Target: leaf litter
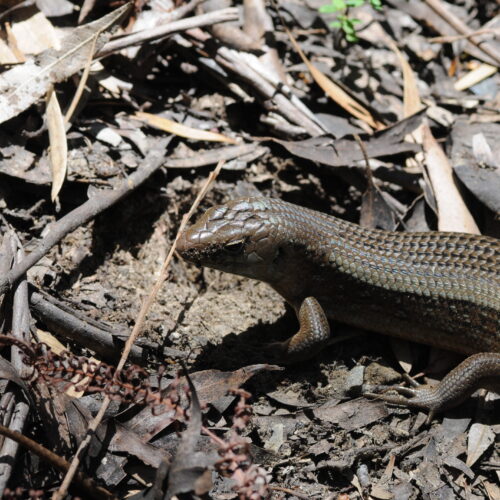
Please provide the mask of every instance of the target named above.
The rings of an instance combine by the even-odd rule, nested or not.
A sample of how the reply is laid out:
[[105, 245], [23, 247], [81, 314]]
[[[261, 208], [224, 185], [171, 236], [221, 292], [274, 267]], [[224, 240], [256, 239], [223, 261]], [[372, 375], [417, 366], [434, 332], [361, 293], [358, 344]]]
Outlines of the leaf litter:
[[[169, 278], [159, 291], [131, 353], [132, 360], [115, 376], [115, 365], [181, 222], [214, 164], [220, 173], [196, 212], [238, 196], [274, 196], [372, 227], [402, 230], [456, 229], [499, 236], [498, 93], [498, 15], [492, 2], [477, 10], [471, 2], [386, 0], [379, 11], [366, 2], [321, 9], [327, 2], [245, 0], [242, 6], [228, 2], [124, 2], [116, 9], [88, 1], [80, 12], [71, 0], [0, 10], [2, 75], [0, 152], [2, 244], [0, 248], [1, 334], [16, 337], [2, 346], [2, 425], [25, 435], [44, 447], [4, 439], [1, 454], [12, 458], [12, 466], [2, 468], [0, 486], [5, 498], [27, 497], [30, 492], [58, 499], [62, 478], [105, 397], [113, 396], [70, 485], [70, 494], [93, 498], [167, 498], [179, 494], [217, 498], [415, 498], [419, 497], [498, 498], [498, 395], [479, 395], [425, 426], [425, 415], [358, 397], [363, 383], [388, 384], [398, 382], [399, 363], [413, 375], [424, 372], [428, 381], [438, 380], [457, 360], [410, 343], [395, 343], [381, 336], [333, 324], [339, 341], [309, 362], [286, 368], [269, 365], [261, 346], [271, 338], [286, 338], [296, 327], [294, 315], [266, 285], [173, 261]], [[35, 376], [17, 341], [34, 346], [47, 379]], [[39, 19], [35, 35], [50, 41], [38, 52], [24, 38], [33, 19]], [[53, 334], [68, 352], [55, 354], [44, 344]], [[168, 408], [158, 409], [151, 401], [168, 401]]]

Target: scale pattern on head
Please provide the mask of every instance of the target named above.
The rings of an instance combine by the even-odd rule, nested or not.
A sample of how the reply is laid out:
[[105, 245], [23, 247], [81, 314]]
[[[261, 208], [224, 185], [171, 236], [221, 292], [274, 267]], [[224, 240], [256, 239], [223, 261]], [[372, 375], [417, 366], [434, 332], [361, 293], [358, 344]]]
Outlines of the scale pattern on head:
[[273, 272], [270, 268], [277, 252], [276, 237], [278, 233], [277, 220], [273, 217], [270, 205], [262, 198], [245, 198], [231, 201], [225, 205], [211, 208], [194, 224], [183, 232], [177, 243], [177, 250], [183, 258], [200, 266], [205, 266], [258, 279], [266, 280], [268, 273]]

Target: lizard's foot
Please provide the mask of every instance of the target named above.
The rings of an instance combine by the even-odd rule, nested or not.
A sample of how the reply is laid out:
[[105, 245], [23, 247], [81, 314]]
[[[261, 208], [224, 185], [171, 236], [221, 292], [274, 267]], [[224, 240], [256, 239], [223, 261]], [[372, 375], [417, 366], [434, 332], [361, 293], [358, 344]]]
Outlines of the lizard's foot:
[[[372, 392], [365, 392], [364, 396], [380, 399], [389, 403], [426, 410], [429, 412], [427, 422], [431, 421], [436, 413], [455, 407], [466, 399], [479, 388], [486, 388], [498, 392], [500, 388], [500, 353], [480, 353], [469, 357], [444, 377], [438, 385], [432, 388], [426, 387], [411, 388], [400, 386], [393, 387], [383, 386], [374, 386], [370, 388]], [[383, 394], [387, 390], [395, 390], [398, 395]]]
[[263, 348], [278, 362], [281, 362], [286, 364], [299, 362], [312, 357], [322, 350], [328, 343], [330, 335], [330, 330], [327, 318], [322, 308], [318, 302], [314, 297], [307, 297], [302, 303], [298, 315], [300, 326], [299, 331], [287, 340], [283, 342], [276, 342], [268, 344]]

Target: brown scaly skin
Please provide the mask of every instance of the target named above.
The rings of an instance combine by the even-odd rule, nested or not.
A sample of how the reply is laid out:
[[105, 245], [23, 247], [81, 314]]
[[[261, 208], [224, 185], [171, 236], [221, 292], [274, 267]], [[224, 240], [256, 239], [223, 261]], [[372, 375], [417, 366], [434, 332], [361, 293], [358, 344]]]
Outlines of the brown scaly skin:
[[300, 324], [300, 330], [280, 347], [291, 361], [311, 357], [327, 343], [330, 333], [326, 317], [354, 326], [470, 355], [474, 354], [451, 372], [435, 390], [398, 390], [410, 398], [382, 396], [385, 400], [428, 409], [432, 414], [460, 403], [478, 387], [500, 389], [500, 240], [484, 236], [442, 232], [405, 233], [366, 229], [330, 216], [275, 199], [245, 197], [211, 209], [180, 236], [177, 248], [182, 257], [194, 263], [268, 282], [295, 308]]

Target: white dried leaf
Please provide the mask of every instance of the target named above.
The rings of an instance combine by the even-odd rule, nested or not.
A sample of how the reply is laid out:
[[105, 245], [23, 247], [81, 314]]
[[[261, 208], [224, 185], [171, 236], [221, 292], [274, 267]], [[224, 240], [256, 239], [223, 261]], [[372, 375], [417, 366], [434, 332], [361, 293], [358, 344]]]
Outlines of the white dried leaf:
[[[75, 29], [61, 41], [61, 50], [49, 49], [41, 53], [38, 57], [32, 58], [24, 63], [9, 70], [0, 75], [0, 123], [10, 119], [26, 109], [47, 93], [51, 85], [64, 80], [86, 66], [89, 56], [89, 51], [94, 47], [94, 52], [98, 52], [109, 39], [110, 33], [105, 31], [110, 29], [129, 9], [130, 4], [126, 4], [96, 21]], [[97, 34], [97, 39], [95, 46], [92, 44]]]
[[66, 176], [68, 156], [67, 141], [64, 120], [57, 98], [55, 91], [51, 88], [47, 96], [47, 101], [46, 114], [50, 145], [49, 158], [52, 176], [52, 181], [51, 198], [53, 202], [57, 198]]
[[495, 439], [495, 435], [490, 426], [479, 423], [473, 423], [468, 435], [466, 466], [471, 467], [493, 443]]

